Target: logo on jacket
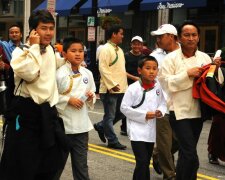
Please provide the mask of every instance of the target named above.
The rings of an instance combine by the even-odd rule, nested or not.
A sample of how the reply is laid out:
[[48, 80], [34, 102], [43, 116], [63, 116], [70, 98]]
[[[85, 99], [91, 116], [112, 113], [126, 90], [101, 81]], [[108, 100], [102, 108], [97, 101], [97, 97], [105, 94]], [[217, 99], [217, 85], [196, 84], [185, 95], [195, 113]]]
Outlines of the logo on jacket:
[[84, 76], [83, 81], [86, 85], [88, 83], [88, 79], [89, 78], [85, 77]]
[[156, 91], [156, 95], [159, 96], [160, 94], [160, 90], [158, 88]]

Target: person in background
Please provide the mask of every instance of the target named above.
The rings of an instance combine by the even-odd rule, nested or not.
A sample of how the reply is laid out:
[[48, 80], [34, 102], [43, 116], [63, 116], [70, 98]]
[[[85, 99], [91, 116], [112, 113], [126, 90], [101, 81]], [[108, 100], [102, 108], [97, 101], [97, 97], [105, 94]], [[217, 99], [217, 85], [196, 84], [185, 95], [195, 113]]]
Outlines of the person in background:
[[179, 154], [176, 169], [176, 179], [183, 180], [193, 180], [197, 179], [197, 173], [199, 166], [199, 161], [197, 151], [197, 145], [203, 125], [203, 119], [201, 118], [201, 114], [200, 105], [198, 100], [193, 98], [192, 94], [193, 82], [196, 77], [200, 77], [202, 70], [202, 66], [211, 63], [211, 58], [207, 54], [202, 52], [198, 50], [198, 46], [200, 33], [200, 29], [195, 23], [187, 21], [181, 25], [178, 29], [178, 39], [180, 43], [181, 48], [178, 49], [168, 54], [163, 61], [161, 71], [159, 75], [160, 84], [162, 85], [163, 89], [168, 91], [169, 96], [172, 100], [172, 104], [168, 104], [170, 112], [169, 121], [170, 119], [171, 126], [175, 133], [179, 144]]
[[118, 139], [115, 133], [113, 126], [114, 123], [124, 118], [124, 115], [120, 111], [120, 105], [124, 94], [127, 88], [127, 78], [125, 66], [125, 61], [124, 54], [122, 50], [118, 45], [122, 43], [123, 35], [124, 31], [122, 25], [112, 25], [107, 31], [108, 40], [106, 44], [102, 48], [100, 52], [99, 59], [99, 69], [101, 77], [100, 82], [100, 87], [99, 92], [101, 101], [103, 102], [104, 112], [103, 120], [93, 125], [96, 131], [97, 131], [101, 141], [105, 143], [107, 137], [108, 143], [108, 147], [116, 149], [122, 149], [122, 150], [126, 149], [126, 146], [121, 144]]
[[[221, 112], [215, 111], [212, 120], [211, 128], [210, 130], [208, 140], [208, 157], [209, 163], [219, 165], [219, 159], [224, 162], [225, 162], [225, 130], [224, 132], [225, 124], [225, 114]], [[219, 98], [223, 101], [225, 102], [225, 89], [224, 82], [219, 82], [218, 77], [217, 79], [214, 75], [214, 80], [215, 80], [217, 87], [217, 92], [219, 92], [220, 96]], [[221, 56], [221, 70], [224, 78], [225, 76], [225, 47], [221, 48], [222, 51]]]
[[96, 100], [95, 95], [95, 86], [94, 79], [92, 73], [88, 69], [80, 66], [84, 59], [84, 45], [82, 41], [78, 39], [72, 37], [68, 37], [63, 40], [63, 50], [62, 54], [66, 61], [66, 64], [61, 67], [57, 70], [57, 83], [60, 95], [59, 96], [59, 101], [56, 106], [60, 116], [63, 120], [65, 128], [66, 133], [71, 142], [72, 146], [70, 150], [66, 152], [65, 157], [65, 165], [70, 152], [72, 166], [73, 178], [77, 180], [89, 180], [88, 167], [87, 163], [88, 143], [88, 132], [93, 128], [92, 124], [88, 115], [88, 107], [93, 108], [94, 104]]
[[[130, 46], [131, 44], [131, 50], [125, 53], [125, 58], [126, 64], [125, 64], [127, 75], [128, 85], [129, 85], [138, 80], [139, 80], [139, 77], [137, 69], [138, 69], [138, 61], [144, 56], [142, 53], [143, 41], [142, 37], [138, 36], [134, 36], [131, 40]], [[126, 118], [125, 118], [123, 119], [122, 120], [121, 129], [120, 134], [125, 136], [127, 135]]]
[[100, 39], [99, 44], [96, 50], [96, 62], [98, 62], [99, 58], [100, 51], [104, 45], [105, 44], [103, 40], [101, 40]]
[[56, 80], [56, 68], [64, 64], [64, 61], [58, 61], [50, 44], [54, 34], [55, 22], [53, 17], [49, 11], [45, 10], [40, 10], [33, 12], [29, 18], [29, 27], [31, 31], [29, 37], [29, 42], [28, 46], [22, 49], [18, 47], [12, 52], [12, 59], [10, 63], [13, 69], [15, 77], [15, 85], [17, 88], [13, 102], [9, 112], [6, 117], [6, 131], [4, 148], [0, 164], [0, 180], [40, 180], [54, 180], [58, 170], [62, 168], [63, 158], [63, 148], [67, 149], [66, 145], [64, 146], [65, 141], [62, 120], [58, 115], [55, 105], [58, 103], [58, 92]]
[[149, 54], [153, 51], [150, 49], [149, 49], [146, 41], [143, 41], [142, 51], [142, 55], [143, 54], [146, 56], [151, 55]]
[[11, 25], [8, 30], [9, 41], [0, 41], [0, 45], [3, 49], [6, 56], [6, 60], [7, 58], [8, 62], [10, 62], [12, 58], [12, 53], [15, 48], [23, 44], [21, 41], [22, 39], [22, 31], [20, 26], [16, 24], [13, 25]]
[[[169, 120], [169, 110], [168, 110], [163, 118], [157, 119], [156, 124], [156, 130], [157, 128], [156, 135], [156, 146], [153, 151], [153, 166], [157, 173], [161, 174], [161, 171], [163, 174], [163, 179], [171, 179], [169, 180], [175, 179], [176, 175], [176, 172], [174, 162], [174, 155], [178, 150], [179, 146], [174, 132], [171, 127]], [[151, 32], [151, 35], [156, 37], [156, 43], [158, 47], [158, 48], [151, 53], [151, 56], [154, 56], [157, 60], [159, 64], [159, 70], [161, 70], [161, 67], [164, 60], [167, 54], [176, 50], [179, 49], [179, 45], [177, 41], [177, 31], [175, 27], [173, 25], [169, 24], [163, 24], [156, 30]], [[166, 93], [166, 90], [163, 89], [164, 96], [168, 103], [171, 103], [170, 100], [169, 94]]]
[[136, 166], [133, 175], [133, 180], [150, 180], [150, 171], [149, 167], [153, 149], [156, 138], [156, 118], [160, 118], [165, 114], [166, 110], [166, 102], [160, 85], [156, 78], [158, 71], [158, 64], [156, 59], [150, 55], [139, 60], [138, 67], [138, 72], [140, 75], [140, 81], [137, 81], [130, 85], [129, 86], [125, 94], [120, 107], [121, 111], [127, 118], [127, 130], [129, 138], [131, 142], [132, 149], [134, 153], [136, 162]]

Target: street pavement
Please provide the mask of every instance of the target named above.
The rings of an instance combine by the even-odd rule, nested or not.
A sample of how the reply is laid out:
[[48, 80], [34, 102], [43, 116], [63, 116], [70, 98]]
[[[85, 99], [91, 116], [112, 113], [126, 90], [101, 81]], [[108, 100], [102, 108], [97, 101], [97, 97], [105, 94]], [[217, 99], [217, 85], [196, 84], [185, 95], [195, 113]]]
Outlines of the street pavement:
[[[133, 172], [135, 165], [135, 161], [131, 147], [128, 137], [120, 135], [120, 128], [121, 122], [118, 122], [114, 127], [119, 139], [121, 143], [127, 146], [127, 150], [116, 150], [107, 148], [107, 144], [102, 143], [99, 138], [95, 130], [90, 131], [89, 136], [89, 144], [88, 161], [90, 180], [131, 180]], [[204, 125], [198, 145], [198, 152], [200, 163], [200, 167], [198, 173], [198, 180], [225, 180], [225, 163], [223, 162], [219, 165], [213, 165], [208, 163], [207, 152], [207, 142], [209, 130], [211, 125], [211, 121], [205, 121]], [[103, 115], [103, 110], [101, 102], [98, 99], [94, 110], [88, 112], [93, 124], [101, 120]], [[70, 157], [67, 162], [66, 166], [61, 177], [61, 180], [73, 180], [71, 166]], [[163, 180], [162, 175], [158, 175], [153, 169], [151, 164], [150, 168], [151, 174], [151, 180]], [[177, 152], [175, 155], [175, 162], [177, 158]]]

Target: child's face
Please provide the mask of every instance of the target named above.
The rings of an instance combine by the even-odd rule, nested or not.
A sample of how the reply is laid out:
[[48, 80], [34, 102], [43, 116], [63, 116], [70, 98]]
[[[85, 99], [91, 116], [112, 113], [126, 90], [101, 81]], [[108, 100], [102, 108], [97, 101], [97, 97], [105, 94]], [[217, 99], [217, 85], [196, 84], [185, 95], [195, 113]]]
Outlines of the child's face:
[[67, 52], [63, 52], [63, 55], [65, 59], [69, 61], [72, 65], [73, 66], [79, 66], [84, 59], [84, 49], [82, 45], [83, 44], [78, 43], [74, 43], [68, 48]]
[[38, 34], [40, 37], [40, 44], [47, 45], [51, 43], [52, 39], [54, 36], [54, 31], [55, 27], [53, 23], [44, 23], [40, 22], [37, 27], [36, 30]]
[[141, 76], [143, 81], [150, 82], [154, 81], [157, 75], [158, 71], [158, 66], [156, 62], [154, 61], [147, 61], [143, 64], [145, 65], [141, 68], [138, 68], [138, 72]]

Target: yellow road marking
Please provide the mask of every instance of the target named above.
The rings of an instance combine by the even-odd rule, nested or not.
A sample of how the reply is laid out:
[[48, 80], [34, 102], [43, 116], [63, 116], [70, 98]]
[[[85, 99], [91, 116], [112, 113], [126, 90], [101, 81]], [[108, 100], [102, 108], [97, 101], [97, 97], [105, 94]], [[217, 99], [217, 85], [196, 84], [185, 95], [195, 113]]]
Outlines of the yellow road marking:
[[[134, 158], [135, 158], [134, 155], [133, 155], [126, 153], [114, 150], [104, 147], [93, 144], [88, 144], [89, 146], [89, 150], [106, 155], [113, 157], [130, 162], [134, 163], [136, 162]], [[198, 176], [197, 180], [218, 180], [220, 179], [209, 176], [198, 173], [197, 176]], [[151, 163], [150, 167], [153, 168], [152, 164], [152, 160]]]
[[104, 147], [93, 144], [88, 144], [90, 147], [95, 148], [106, 151], [121, 155], [129, 157], [135, 159], [135, 156], [130, 154], [118, 151]]

